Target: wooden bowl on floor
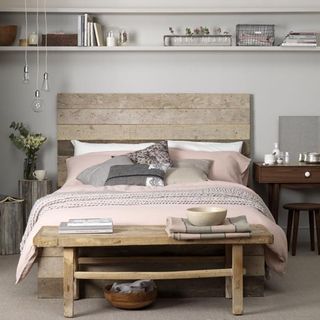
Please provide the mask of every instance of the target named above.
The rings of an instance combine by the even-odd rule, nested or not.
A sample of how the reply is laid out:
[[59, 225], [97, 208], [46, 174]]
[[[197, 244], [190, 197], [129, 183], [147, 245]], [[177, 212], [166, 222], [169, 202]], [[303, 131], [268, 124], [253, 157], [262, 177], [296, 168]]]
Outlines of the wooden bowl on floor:
[[9, 46], [13, 44], [15, 40], [17, 32], [17, 26], [15, 25], [8, 25], [6, 26], [0, 26], [0, 46]]
[[140, 309], [144, 308], [148, 306], [154, 302], [157, 296], [157, 288], [149, 292], [140, 292], [132, 293], [114, 292], [109, 290], [113, 286], [109, 285], [105, 287], [104, 294], [106, 300], [110, 302], [114, 307], [122, 309]]

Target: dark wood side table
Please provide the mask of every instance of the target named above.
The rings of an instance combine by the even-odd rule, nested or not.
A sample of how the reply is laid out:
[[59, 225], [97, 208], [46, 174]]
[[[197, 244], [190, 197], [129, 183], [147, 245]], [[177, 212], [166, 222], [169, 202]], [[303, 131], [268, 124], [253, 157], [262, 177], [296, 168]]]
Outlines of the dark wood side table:
[[303, 162], [299, 162], [286, 164], [264, 165], [260, 162], [254, 162], [253, 167], [254, 180], [258, 183], [265, 184], [268, 186], [268, 206], [277, 223], [278, 221], [278, 210], [279, 206], [280, 190], [282, 187], [291, 188], [297, 188], [320, 187], [320, 164], [307, 164]]
[[24, 225], [26, 226], [31, 210], [34, 204], [38, 199], [51, 193], [52, 191], [52, 184], [51, 180], [46, 179], [41, 181], [35, 180], [19, 180], [19, 197], [25, 200], [24, 207]]

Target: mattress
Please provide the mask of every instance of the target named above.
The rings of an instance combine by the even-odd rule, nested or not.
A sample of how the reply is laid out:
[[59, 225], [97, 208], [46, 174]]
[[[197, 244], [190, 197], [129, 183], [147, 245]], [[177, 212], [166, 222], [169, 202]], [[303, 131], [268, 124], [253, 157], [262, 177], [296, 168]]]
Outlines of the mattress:
[[206, 182], [160, 187], [118, 186], [106, 187], [95, 187], [78, 183], [65, 185], [60, 190], [37, 201], [31, 212], [28, 223], [21, 245], [21, 253], [16, 274], [16, 282], [18, 283], [27, 276], [37, 256], [37, 249], [33, 244], [33, 239], [42, 226], [57, 226], [62, 222], [72, 218], [112, 218], [114, 225], [165, 225], [167, 216], [180, 217], [186, 217], [186, 209], [192, 206], [211, 205], [219, 205], [227, 208], [227, 217], [233, 217], [241, 215], [245, 215], [250, 224], [262, 224], [274, 235], [274, 243], [266, 246], [265, 254], [266, 262], [270, 269], [282, 274], [286, 271], [287, 253], [287, 243], [285, 233], [275, 222], [270, 212], [260, 197], [252, 190], [242, 185], [229, 182], [211, 180]]

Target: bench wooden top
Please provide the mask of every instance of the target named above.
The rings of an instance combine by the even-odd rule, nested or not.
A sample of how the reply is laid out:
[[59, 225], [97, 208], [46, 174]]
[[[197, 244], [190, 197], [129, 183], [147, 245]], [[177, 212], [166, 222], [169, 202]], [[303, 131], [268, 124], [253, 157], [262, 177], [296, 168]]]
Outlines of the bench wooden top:
[[114, 226], [114, 232], [110, 234], [58, 234], [58, 226], [46, 226], [42, 227], [33, 240], [34, 245], [38, 247], [87, 247], [120, 246], [176, 245], [211, 244], [268, 244], [273, 243], [273, 236], [263, 225], [251, 225], [252, 229], [252, 233], [250, 238], [207, 239], [182, 241], [169, 238], [163, 227], [165, 226]]

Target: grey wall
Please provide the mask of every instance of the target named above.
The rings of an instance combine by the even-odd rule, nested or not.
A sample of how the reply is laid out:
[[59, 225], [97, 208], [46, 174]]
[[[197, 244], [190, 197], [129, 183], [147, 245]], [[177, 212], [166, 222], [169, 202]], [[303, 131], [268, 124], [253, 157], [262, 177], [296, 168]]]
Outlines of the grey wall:
[[[166, 52], [150, 53], [115, 53], [53, 52], [49, 54], [49, 67], [51, 92], [44, 95], [46, 104], [45, 111], [37, 115], [31, 111], [31, 103], [35, 88], [35, 53], [29, 55], [32, 80], [28, 86], [22, 84], [23, 62], [23, 53], [15, 52], [0, 52], [0, 135], [1, 155], [0, 178], [0, 193], [17, 193], [17, 180], [22, 176], [23, 154], [12, 146], [8, 139], [10, 122], [14, 120], [26, 123], [34, 131], [40, 132], [49, 137], [49, 142], [43, 149], [41, 156], [41, 167], [47, 169], [51, 178], [56, 179], [56, 93], [61, 92], [185, 92], [249, 93], [253, 95], [253, 142], [254, 159], [261, 160], [264, 154], [271, 151], [274, 142], [278, 140], [278, 116], [283, 115], [319, 115], [318, 99], [320, 66], [320, 53], [225, 53], [170, 53]], [[127, 15], [116, 15], [100, 17], [103, 23], [109, 26], [118, 26], [136, 34], [137, 43], [154, 44], [161, 44], [161, 34], [167, 33], [167, 26], [195, 26], [202, 25], [215, 26], [220, 25], [232, 31], [237, 23], [253, 22], [258, 23], [276, 23], [278, 40], [292, 29], [311, 30], [319, 30], [320, 14], [232, 15], [173, 15], [169, 16]], [[61, 30], [76, 31], [74, 24], [77, 16], [59, 15], [49, 15], [49, 30], [54, 31]], [[283, 201], [310, 200], [313, 195], [291, 191], [283, 194]], [[22, 24], [23, 14], [0, 14], [0, 23], [18, 22]], [[73, 1], [64, 1], [66, 6], [73, 4]], [[31, 26], [35, 18], [30, 16]], [[317, 4], [310, 0], [308, 4]], [[162, 3], [153, 0], [153, 4]], [[301, 5], [306, 2], [300, 1]]]

